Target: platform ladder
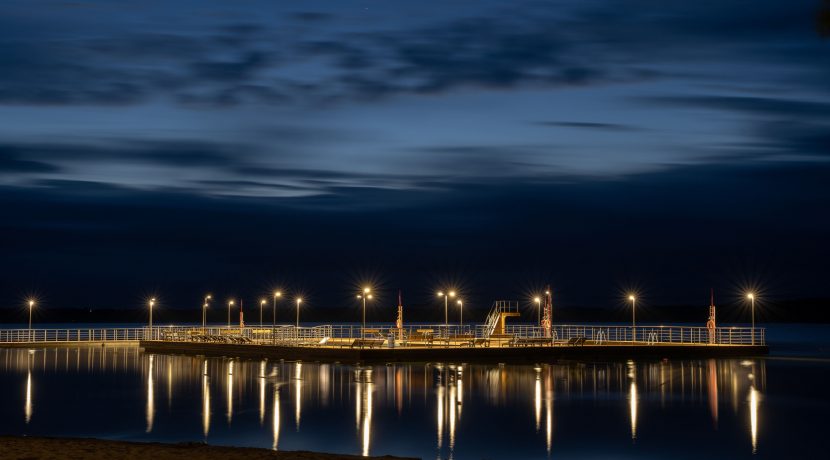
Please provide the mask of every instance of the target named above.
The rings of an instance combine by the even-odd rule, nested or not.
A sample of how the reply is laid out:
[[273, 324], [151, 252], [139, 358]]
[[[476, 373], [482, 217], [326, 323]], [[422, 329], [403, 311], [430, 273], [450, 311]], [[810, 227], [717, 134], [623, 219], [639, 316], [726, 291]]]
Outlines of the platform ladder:
[[484, 327], [484, 334], [485, 338], [489, 338], [495, 334], [504, 334], [506, 317], [516, 317], [520, 316], [518, 301], [504, 300], [497, 300], [494, 303], [486, 319]]

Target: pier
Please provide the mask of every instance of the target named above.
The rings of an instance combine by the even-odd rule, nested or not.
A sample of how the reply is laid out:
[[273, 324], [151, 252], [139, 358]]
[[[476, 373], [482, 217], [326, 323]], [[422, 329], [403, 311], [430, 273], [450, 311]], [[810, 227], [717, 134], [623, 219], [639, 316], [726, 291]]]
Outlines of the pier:
[[764, 328], [732, 327], [707, 328], [683, 326], [553, 325], [549, 330], [532, 324], [508, 324], [498, 331], [488, 328], [486, 324], [470, 325], [417, 324], [399, 328], [392, 324], [370, 324], [365, 327], [347, 324], [329, 324], [313, 326], [278, 325], [274, 327], [204, 327], [160, 326], [137, 328], [67, 329], [20, 329], [0, 330], [0, 346], [39, 347], [86, 345], [98, 346], [117, 345], [140, 346], [153, 353], [173, 353], [295, 360], [362, 362], [466, 361], [473, 362], [548, 362], [563, 359], [590, 359], [651, 357], [660, 358], [692, 358], [763, 355], [768, 353]]

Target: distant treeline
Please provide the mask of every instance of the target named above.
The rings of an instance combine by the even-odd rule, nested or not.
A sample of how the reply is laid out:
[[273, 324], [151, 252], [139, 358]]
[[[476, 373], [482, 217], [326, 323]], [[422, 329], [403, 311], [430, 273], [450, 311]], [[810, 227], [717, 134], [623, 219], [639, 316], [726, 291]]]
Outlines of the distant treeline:
[[[147, 310], [103, 308], [65, 309], [36, 308], [33, 318], [34, 323], [146, 323], [148, 316]], [[830, 323], [830, 299], [804, 299], [771, 303], [757, 303], [756, 308], [756, 322], [760, 324], [772, 322], [811, 322]], [[667, 323], [676, 322], [705, 324], [708, 314], [708, 306], [669, 306], [637, 305], [637, 323]], [[631, 322], [631, 310], [622, 307], [614, 309], [591, 307], [565, 306], [561, 307], [554, 305], [554, 322], [585, 323]], [[356, 307], [345, 308], [305, 307], [301, 309], [301, 322], [360, 322], [360, 309]], [[154, 324], [201, 323], [201, 311], [197, 309], [158, 308], [154, 310]], [[444, 310], [434, 305], [404, 307], [404, 322], [421, 322], [444, 323]], [[749, 304], [718, 305], [718, 324], [750, 323]], [[28, 313], [25, 307], [0, 309], [0, 322], [24, 324], [28, 321]], [[367, 322], [394, 322], [396, 311], [394, 307], [382, 308], [372, 307], [367, 309]], [[482, 323], [489, 308], [472, 308], [464, 306], [464, 323]], [[208, 312], [208, 323], [221, 325], [227, 321], [227, 309], [215, 307]], [[295, 319], [295, 310], [282, 305], [277, 314], [277, 323], [293, 323]], [[259, 324], [259, 307], [245, 309], [245, 320], [248, 325]], [[535, 308], [529, 306], [523, 309], [523, 317], [517, 321], [529, 322], [537, 320], [537, 313]], [[458, 323], [459, 317], [457, 308], [450, 308], [449, 323]], [[263, 315], [265, 323], [271, 323], [271, 309], [266, 307]], [[238, 310], [232, 310], [231, 323], [238, 324]]]

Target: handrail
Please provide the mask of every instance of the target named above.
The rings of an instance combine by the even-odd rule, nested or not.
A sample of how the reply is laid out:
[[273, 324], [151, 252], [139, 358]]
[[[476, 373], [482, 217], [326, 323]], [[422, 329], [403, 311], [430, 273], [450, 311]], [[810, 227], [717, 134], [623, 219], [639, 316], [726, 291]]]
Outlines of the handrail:
[[[164, 326], [133, 328], [4, 329], [0, 329], [0, 344], [7, 343], [113, 342], [152, 340], [175, 341], [210, 341], [302, 346], [324, 344], [331, 339], [351, 339], [364, 338], [362, 325], [328, 324], [308, 327], [292, 325], [231, 327]], [[636, 344], [641, 345], [682, 344], [711, 345], [766, 345], [765, 328], [737, 327], [719, 327], [714, 329], [692, 326], [657, 326], [583, 325], [552, 325], [550, 333], [535, 324], [511, 324], [506, 326], [505, 337], [496, 343], [500, 346], [516, 345], [515, 339], [532, 339], [532, 343], [556, 345], [574, 339], [584, 339], [591, 344], [602, 345]], [[413, 341], [428, 343], [438, 340], [443, 344], [461, 346], [473, 339], [491, 340], [492, 331], [489, 323], [473, 325], [415, 324], [398, 329], [391, 323], [366, 324], [366, 330], [372, 329], [376, 338], [404, 346]]]

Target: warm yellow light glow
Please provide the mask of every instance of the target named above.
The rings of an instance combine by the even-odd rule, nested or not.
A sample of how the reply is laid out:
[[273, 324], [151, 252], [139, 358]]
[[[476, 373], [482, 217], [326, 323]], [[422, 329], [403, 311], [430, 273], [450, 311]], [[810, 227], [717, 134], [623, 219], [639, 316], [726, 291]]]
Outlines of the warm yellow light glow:
[[211, 300], [212, 298], [213, 297], [209, 294], [204, 298], [207, 300]]
[[281, 291], [275, 291], [274, 294], [275, 299], [277, 297], [281, 297], [282, 295]]
[[747, 298], [751, 300], [754, 299], [754, 294], [752, 293], [748, 293], [747, 296]]
[[264, 299], [262, 299], [260, 303], [261, 305], [265, 305], [266, 304], [266, 300]]
[[367, 299], [372, 299], [373, 297], [370, 293], [368, 296], [367, 294]]
[[463, 303], [461, 299], [460, 298], [457, 302], [458, 305], [462, 305]]
[[149, 302], [149, 306], [152, 307], [153, 307], [156, 301], [156, 299], [155, 298], [151, 298]]
[[28, 305], [29, 303], [29, 308], [32, 308], [34, 306], [35, 302], [34, 300], [29, 300]]
[[449, 297], [455, 297], [456, 294], [455, 291], [451, 291], [448, 293]]
[[441, 291], [440, 290], [437, 294], [437, 296], [444, 296], [444, 293]]
[[535, 297], [534, 300], [535, 303], [540, 303], [541, 301], [542, 300], [538, 297]]
[[546, 290], [545, 293], [545, 295], [550, 295], [550, 291]]
[[629, 295], [628, 298], [629, 300], [634, 301], [636, 300], [635, 296], [633, 295]]
[[752, 447], [753, 454], [757, 453], [757, 440], [758, 418], [758, 393], [753, 384], [750, 388], [750, 424]]
[[154, 386], [154, 355], [149, 355], [149, 365], [147, 381], [146, 414], [146, 432], [148, 433], [152, 432], [155, 413]]
[[296, 300], [297, 304], [299, 304], [304, 300], [301, 298], [297, 298]]
[[369, 294], [371, 291], [369, 287], [365, 287], [363, 290], [363, 291], [365, 294]]
[[228, 302], [229, 307], [230, 306], [233, 306], [234, 304], [234, 300], [233, 302], [232, 300]]

